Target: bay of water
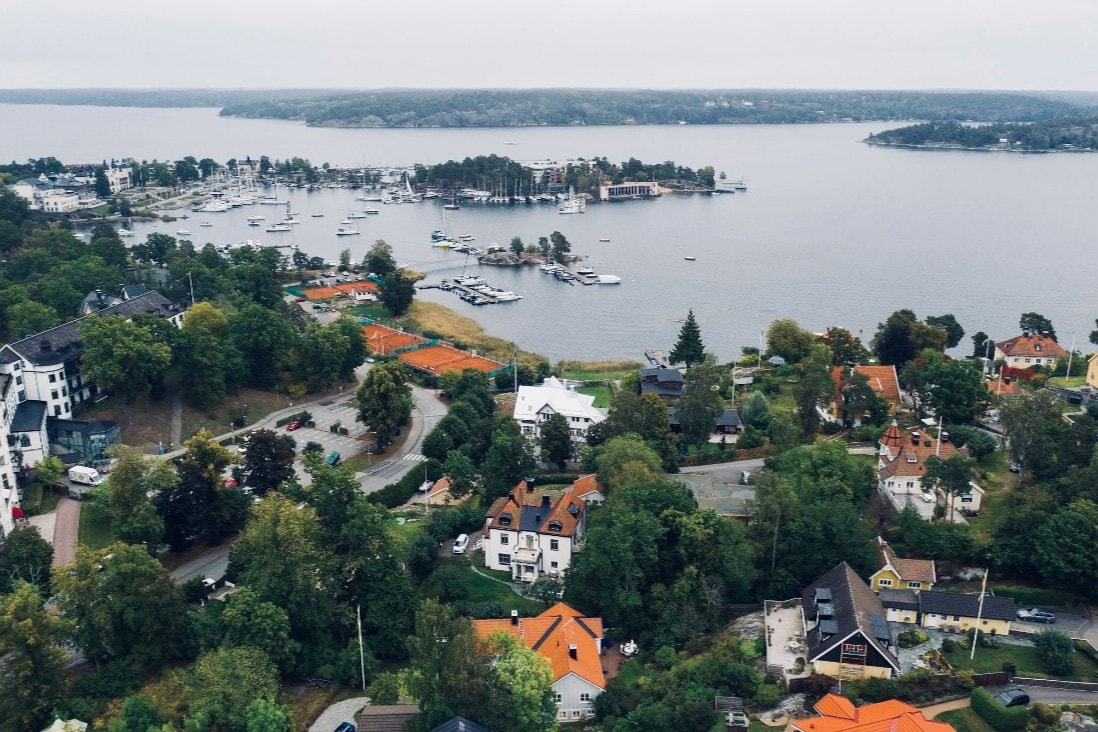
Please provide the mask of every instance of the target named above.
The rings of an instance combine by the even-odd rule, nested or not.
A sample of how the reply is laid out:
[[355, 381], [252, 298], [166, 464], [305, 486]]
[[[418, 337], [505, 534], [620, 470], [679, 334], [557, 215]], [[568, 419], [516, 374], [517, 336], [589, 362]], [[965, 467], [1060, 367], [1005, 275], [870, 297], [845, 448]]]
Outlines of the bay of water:
[[[443, 225], [441, 204], [385, 206], [355, 202], [353, 190], [289, 191], [302, 223], [286, 235], [246, 227], [247, 215], [280, 216], [277, 206], [246, 207], [222, 214], [194, 214], [186, 221], [135, 226], [136, 232], [188, 230], [196, 243], [230, 243], [249, 239], [288, 244], [332, 260], [347, 246], [358, 260], [375, 238], [387, 239], [401, 262], [428, 273], [430, 282], [469, 270], [525, 297], [519, 302], [475, 308], [440, 290], [420, 293], [478, 320], [490, 332], [553, 358], [639, 358], [646, 348], [670, 349], [688, 309], [695, 310], [707, 347], [722, 359], [733, 358], [776, 318], [791, 317], [813, 331], [841, 325], [869, 340], [878, 324], [897, 308], [911, 308], [920, 316], [953, 312], [969, 334], [982, 329], [999, 340], [1016, 334], [1019, 314], [1035, 310], [1052, 319], [1065, 346], [1074, 330], [1081, 349], [1097, 315], [1095, 255], [1097, 156], [1085, 154], [1025, 155], [880, 149], [859, 141], [893, 123], [799, 126], [590, 127], [449, 130], [354, 130], [310, 128], [291, 122], [224, 119], [209, 109], [148, 109], [0, 105], [0, 160], [17, 160], [52, 155], [68, 163], [126, 157], [171, 160], [187, 155], [218, 159], [298, 156], [342, 166], [423, 164], [493, 153], [520, 160], [604, 156], [612, 160], [676, 161], [692, 168], [710, 164], [735, 179], [745, 175], [750, 190], [733, 195], [681, 197], [588, 206], [586, 215], [559, 216], [554, 207], [466, 205], [446, 215], [445, 226], [452, 234], [472, 234], [480, 247], [518, 235], [530, 243], [559, 229], [598, 272], [622, 276], [621, 286], [570, 287], [536, 271], [480, 267], [460, 254], [430, 248], [429, 232]], [[381, 215], [356, 220], [362, 236], [336, 237], [338, 222], [347, 212], [367, 205], [383, 209]]]

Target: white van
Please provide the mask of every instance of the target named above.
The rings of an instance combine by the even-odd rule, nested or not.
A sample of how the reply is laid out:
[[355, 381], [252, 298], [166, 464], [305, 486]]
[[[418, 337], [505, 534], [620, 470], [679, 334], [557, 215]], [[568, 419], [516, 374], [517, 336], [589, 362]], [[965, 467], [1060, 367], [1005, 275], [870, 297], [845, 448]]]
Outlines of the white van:
[[69, 480], [75, 483], [92, 486], [96, 486], [103, 483], [103, 479], [95, 468], [83, 466], [75, 466], [69, 469], [68, 474]]
[[453, 549], [452, 550], [454, 554], [464, 554], [468, 545], [469, 540], [469, 536], [463, 533], [458, 536], [453, 545]]

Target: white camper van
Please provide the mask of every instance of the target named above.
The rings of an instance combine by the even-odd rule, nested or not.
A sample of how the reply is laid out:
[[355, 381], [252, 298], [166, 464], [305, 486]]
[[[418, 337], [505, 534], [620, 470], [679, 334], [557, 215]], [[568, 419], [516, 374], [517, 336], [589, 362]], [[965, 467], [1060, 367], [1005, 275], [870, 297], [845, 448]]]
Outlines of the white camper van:
[[68, 474], [70, 481], [80, 484], [92, 486], [96, 486], [103, 483], [103, 478], [94, 468], [83, 466], [75, 466], [69, 469]]

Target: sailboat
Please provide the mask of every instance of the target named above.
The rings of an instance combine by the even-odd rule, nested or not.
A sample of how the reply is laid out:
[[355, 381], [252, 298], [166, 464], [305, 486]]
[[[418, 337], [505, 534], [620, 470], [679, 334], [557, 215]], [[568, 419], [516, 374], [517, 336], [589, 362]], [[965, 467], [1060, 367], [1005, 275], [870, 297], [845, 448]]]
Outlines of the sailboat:
[[585, 213], [586, 199], [582, 196], [577, 197], [574, 192], [574, 188], [570, 187], [568, 198], [558, 206], [558, 214], [574, 214]]
[[443, 210], [460, 210], [460, 206], [456, 204], [456, 190], [452, 194], [451, 203], [443, 205]]

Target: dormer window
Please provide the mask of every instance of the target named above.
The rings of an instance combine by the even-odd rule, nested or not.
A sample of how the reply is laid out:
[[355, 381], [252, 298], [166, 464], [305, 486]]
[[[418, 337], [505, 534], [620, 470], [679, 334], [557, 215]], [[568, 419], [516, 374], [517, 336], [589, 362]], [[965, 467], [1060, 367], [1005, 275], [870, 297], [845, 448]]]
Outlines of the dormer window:
[[512, 521], [512, 515], [509, 513], [502, 513], [499, 517], [499, 524], [502, 526], [510, 526]]
[[548, 528], [549, 531], [558, 532], [562, 531], [562, 523], [557, 520], [549, 521]]
[[1040, 344], [1036, 344], [1034, 345], [1034, 349], [1036, 352], [1040, 352], [1042, 349], [1041, 345]]
[[907, 451], [909, 452], [905, 452], [906, 458], [906, 462], [913, 464], [917, 462], [917, 457], [913, 452]]

